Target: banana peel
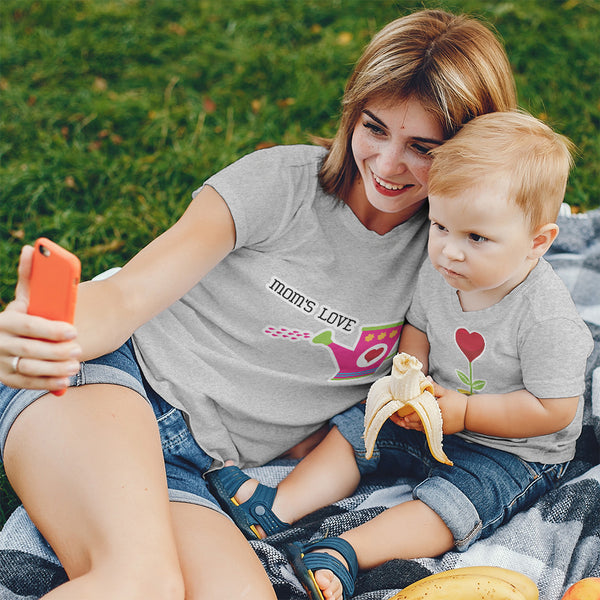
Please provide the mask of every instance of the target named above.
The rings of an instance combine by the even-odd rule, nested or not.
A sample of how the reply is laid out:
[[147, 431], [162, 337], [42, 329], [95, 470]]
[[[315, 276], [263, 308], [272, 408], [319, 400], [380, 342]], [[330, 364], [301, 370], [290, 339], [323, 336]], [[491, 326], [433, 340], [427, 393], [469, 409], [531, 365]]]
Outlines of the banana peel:
[[394, 357], [391, 375], [380, 378], [371, 387], [367, 396], [365, 412], [365, 430], [364, 435], [367, 459], [371, 458], [379, 431], [387, 419], [395, 413], [402, 417], [415, 411], [422, 422], [430, 451], [435, 459], [442, 463], [449, 465], [453, 464], [443, 451], [442, 415], [438, 404], [433, 394], [433, 386], [422, 372], [422, 363], [415, 357], [406, 353], [399, 353]]

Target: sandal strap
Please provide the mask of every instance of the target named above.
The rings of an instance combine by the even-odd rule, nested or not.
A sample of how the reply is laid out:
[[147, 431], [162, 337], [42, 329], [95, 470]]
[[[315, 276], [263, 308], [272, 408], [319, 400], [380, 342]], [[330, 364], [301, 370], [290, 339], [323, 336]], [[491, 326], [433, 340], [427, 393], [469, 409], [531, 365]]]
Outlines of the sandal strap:
[[211, 481], [217, 479], [221, 487], [230, 498], [233, 498], [243, 483], [244, 483], [250, 479], [238, 466], [227, 466], [216, 471], [212, 471], [205, 476]]
[[253, 495], [245, 502], [239, 506], [246, 508], [254, 518], [256, 524], [260, 525], [267, 535], [271, 535], [287, 529], [291, 526], [280, 520], [272, 511], [273, 502], [277, 493], [277, 489], [259, 483]]
[[[228, 466], [216, 471], [209, 473], [207, 477], [217, 492], [223, 491], [226, 497], [221, 493], [214, 494], [224, 504], [223, 508], [236, 520], [236, 515], [243, 512], [247, 521], [244, 525], [260, 525], [268, 536], [288, 529], [290, 525], [282, 521], [273, 513], [272, 506], [278, 489], [259, 484], [251, 497], [246, 501], [240, 504], [235, 501], [234, 497], [241, 485], [250, 479], [238, 466]], [[235, 510], [231, 510], [230, 504], [235, 504]]]
[[[304, 555], [303, 559], [305, 566], [313, 572], [320, 569], [327, 569], [332, 571], [342, 584], [344, 592], [344, 598], [351, 598], [354, 592], [356, 579], [358, 574], [358, 563], [355, 551], [351, 545], [344, 539], [337, 537], [328, 537], [307, 544], [303, 546], [302, 551]], [[344, 565], [340, 560], [330, 554], [319, 552], [312, 552], [318, 549], [330, 549], [339, 552], [344, 558], [348, 566]]]

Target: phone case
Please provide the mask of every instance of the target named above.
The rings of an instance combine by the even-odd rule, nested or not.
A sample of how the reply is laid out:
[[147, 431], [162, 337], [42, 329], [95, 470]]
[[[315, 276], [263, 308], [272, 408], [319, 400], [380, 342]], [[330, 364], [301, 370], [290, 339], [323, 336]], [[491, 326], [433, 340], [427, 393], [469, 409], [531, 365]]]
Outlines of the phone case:
[[79, 258], [53, 242], [45, 238], [39, 238], [35, 243], [30, 280], [30, 295], [28, 309], [28, 313], [54, 320], [73, 322], [79, 280], [81, 268]]
[[[46, 238], [40, 238], [35, 242], [30, 279], [30, 295], [27, 313], [53, 320], [58, 320], [73, 323], [81, 268], [79, 259], [73, 254]], [[62, 396], [66, 389], [51, 391], [55, 396]]]

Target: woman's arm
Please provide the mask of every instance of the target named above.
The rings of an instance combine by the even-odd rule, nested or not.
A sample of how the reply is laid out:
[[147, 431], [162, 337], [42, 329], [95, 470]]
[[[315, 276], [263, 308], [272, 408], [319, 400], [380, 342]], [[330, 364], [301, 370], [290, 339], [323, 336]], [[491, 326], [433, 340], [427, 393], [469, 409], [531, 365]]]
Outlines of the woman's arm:
[[[115, 275], [103, 281], [87, 282], [80, 285], [74, 327], [64, 323], [53, 322], [26, 314], [29, 293], [28, 284], [31, 260], [31, 249], [25, 248], [21, 258], [15, 299], [0, 316], [0, 380], [7, 385], [37, 389], [60, 389], [68, 376], [76, 372], [77, 361], [89, 359], [116, 349], [142, 324], [166, 308], [183, 295], [231, 251], [235, 242], [235, 229], [232, 217], [225, 202], [213, 188], [205, 187], [192, 201], [183, 215], [173, 226], [143, 249]], [[20, 357], [17, 374], [12, 367], [14, 356]]]
[[81, 285], [75, 320], [83, 353], [83, 360], [104, 354], [120, 346], [137, 328], [180, 298], [227, 255], [234, 248], [235, 232], [233, 220], [226, 203], [213, 188], [206, 186], [194, 198], [183, 215], [174, 225], [143, 249], [118, 272], [107, 280], [87, 282]]

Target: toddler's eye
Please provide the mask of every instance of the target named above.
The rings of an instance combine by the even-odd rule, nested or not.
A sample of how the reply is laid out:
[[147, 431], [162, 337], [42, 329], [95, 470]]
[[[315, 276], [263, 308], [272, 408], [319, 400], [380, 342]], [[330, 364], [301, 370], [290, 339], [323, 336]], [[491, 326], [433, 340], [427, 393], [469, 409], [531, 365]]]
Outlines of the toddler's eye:
[[473, 234], [469, 234], [469, 239], [474, 242], [479, 243], [486, 241], [487, 241], [487, 238], [483, 236], [478, 234], [472, 233]]

